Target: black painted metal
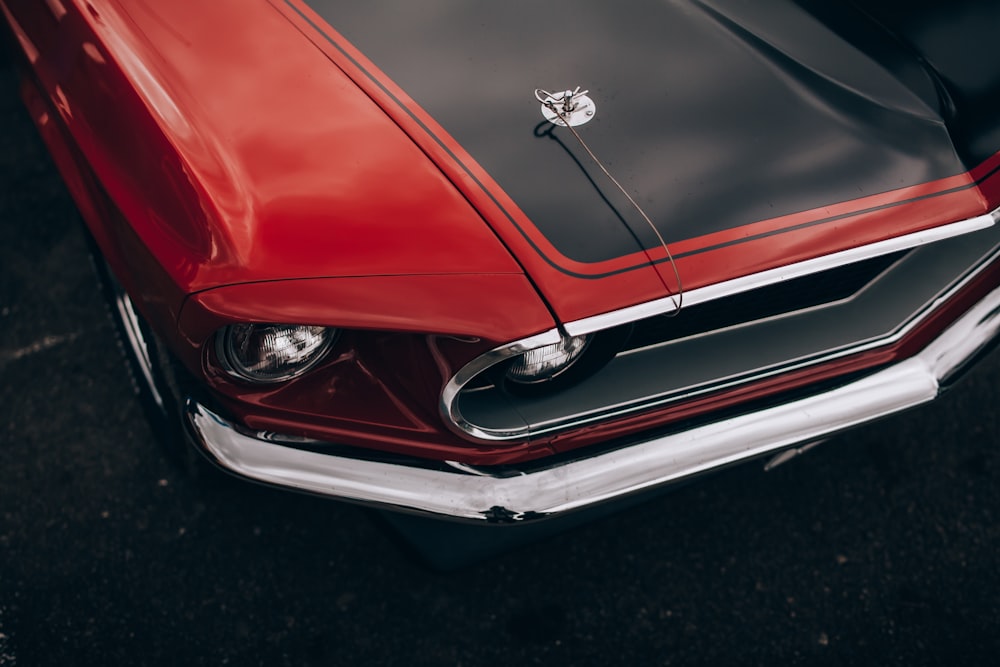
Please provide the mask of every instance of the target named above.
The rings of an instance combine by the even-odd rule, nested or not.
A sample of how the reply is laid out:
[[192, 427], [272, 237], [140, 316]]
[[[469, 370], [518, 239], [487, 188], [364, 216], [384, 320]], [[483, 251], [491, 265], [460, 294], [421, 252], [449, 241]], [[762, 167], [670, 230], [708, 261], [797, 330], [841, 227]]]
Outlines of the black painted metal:
[[600, 173], [568, 133], [544, 122], [533, 89], [587, 88], [597, 105], [597, 116], [578, 131], [649, 214], [667, 243], [961, 173], [1000, 148], [1000, 126], [993, 111], [1000, 96], [1000, 61], [990, 56], [992, 35], [1000, 31], [1000, 9], [994, 0], [962, 0], [939, 7], [929, 2], [908, 3], [902, 13], [886, 0], [859, 8], [850, 3], [777, 0], [764, 2], [635, 0], [623, 3], [572, 0], [481, 2], [441, 0], [402, 3], [379, 0], [308, 0], [309, 5], [415, 99], [490, 173], [561, 252], [576, 261], [597, 262], [658, 245], [655, 236]]
[[795, 312], [849, 298], [862, 289], [908, 252], [900, 251], [789, 280], [735, 295], [689, 306], [673, 317], [656, 316], [636, 322], [624, 349], [635, 349], [789, 313]]

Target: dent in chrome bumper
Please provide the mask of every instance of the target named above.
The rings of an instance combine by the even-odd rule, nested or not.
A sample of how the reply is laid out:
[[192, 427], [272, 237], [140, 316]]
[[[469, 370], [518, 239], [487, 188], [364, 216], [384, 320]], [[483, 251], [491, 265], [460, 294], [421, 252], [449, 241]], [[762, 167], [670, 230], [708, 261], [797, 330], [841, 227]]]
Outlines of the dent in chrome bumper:
[[483, 522], [522, 521], [553, 516], [676, 481], [735, 462], [828, 436], [840, 431], [933, 400], [952, 377], [986, 347], [1000, 329], [1000, 291], [998, 287], [955, 322], [919, 354], [836, 389], [585, 458], [529, 472], [495, 476], [486, 471], [458, 465], [437, 469], [368, 460], [299, 449], [243, 432], [198, 403], [189, 400], [187, 415], [196, 442], [215, 463], [238, 475], [258, 481], [322, 495], [405, 510]]

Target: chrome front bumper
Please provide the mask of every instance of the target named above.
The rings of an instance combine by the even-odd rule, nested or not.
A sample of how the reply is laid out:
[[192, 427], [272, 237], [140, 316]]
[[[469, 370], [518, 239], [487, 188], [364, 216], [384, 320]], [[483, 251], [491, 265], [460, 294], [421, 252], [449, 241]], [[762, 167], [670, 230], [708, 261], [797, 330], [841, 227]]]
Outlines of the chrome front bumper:
[[732, 463], [826, 437], [849, 428], [933, 400], [949, 380], [989, 344], [1000, 328], [1000, 287], [989, 294], [915, 356], [835, 389], [618, 449], [532, 471], [499, 476], [457, 464], [433, 468], [369, 460], [300, 449], [242, 432], [195, 401], [188, 401], [188, 421], [197, 444], [218, 465], [238, 475], [261, 482], [367, 504], [479, 522], [525, 521], [558, 515], [681, 480]]

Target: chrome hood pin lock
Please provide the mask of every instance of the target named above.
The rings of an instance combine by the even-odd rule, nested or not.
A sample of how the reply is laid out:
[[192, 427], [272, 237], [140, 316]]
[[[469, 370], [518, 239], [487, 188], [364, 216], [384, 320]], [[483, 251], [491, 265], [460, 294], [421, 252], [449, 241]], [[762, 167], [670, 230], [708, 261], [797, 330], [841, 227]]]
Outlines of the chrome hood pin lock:
[[579, 86], [574, 90], [569, 90], [553, 93], [540, 89], [535, 89], [535, 97], [541, 104], [541, 112], [545, 119], [551, 123], [561, 127], [582, 125], [593, 119], [596, 113], [596, 103], [588, 96], [589, 90], [581, 91]]

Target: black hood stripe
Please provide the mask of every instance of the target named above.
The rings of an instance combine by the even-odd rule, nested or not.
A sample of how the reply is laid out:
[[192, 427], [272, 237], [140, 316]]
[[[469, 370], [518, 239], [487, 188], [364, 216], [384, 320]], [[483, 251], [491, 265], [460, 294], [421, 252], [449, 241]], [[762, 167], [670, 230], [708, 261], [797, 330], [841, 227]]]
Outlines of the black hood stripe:
[[[424, 121], [422, 116], [437, 118], [416, 102], [396, 94], [386, 78], [375, 66], [354, 56], [353, 49], [368, 56], [367, 50], [358, 49], [354, 41], [349, 41], [326, 25], [314, 20], [300, 8], [295, 0], [283, 0], [284, 5], [307, 24], [366, 80], [357, 82], [368, 91], [373, 85], [378, 94], [372, 97], [388, 114], [402, 113], [481, 191], [534, 251], [551, 267], [569, 276], [584, 279], [599, 279], [645, 268], [650, 264], [642, 246], [634, 246], [630, 252], [623, 252], [591, 261], [572, 259], [563, 252], [558, 244], [534, 218], [522, 220], [503, 203], [502, 199], [511, 198], [523, 210], [517, 197], [512, 197], [501, 184], [487, 183], [477, 175], [477, 170], [492, 175], [481, 162], [470, 155], [457, 153], [451, 146], [460, 146], [464, 149], [468, 142], [460, 142], [451, 134]], [[808, 212], [791, 211], [783, 215], [721, 230], [732, 238], [675, 253], [675, 258], [679, 260], [746, 243], [916, 203], [977, 188], [996, 175], [1000, 167], [995, 167], [982, 176], [955, 187], [955, 180], [967, 176], [967, 172], [908, 185], [898, 191], [918, 186], [935, 191], [871, 206], [871, 196], [836, 202], [838, 207], [856, 201], [859, 208], [832, 216], [823, 214], [827, 206], [812, 209], [817, 217], [809, 219]], [[322, 18], [332, 17], [332, 5], [318, 0], [307, 0], [306, 4]], [[776, 220], [792, 217], [797, 220], [784, 226], [755, 233], [754, 228], [771, 227]], [[680, 241], [685, 247], [703, 235], [694, 235], [681, 238], [667, 238], [672, 247]], [[536, 241], [542, 237], [556, 250], [555, 254], [547, 252]], [[572, 265], [594, 267], [594, 272], [583, 272]], [[609, 264], [616, 265], [612, 270], [601, 270]], [[719, 235], [704, 235], [706, 241]], [[891, 199], [892, 191], [888, 191], [882, 194]], [[422, 141], [420, 137], [413, 137], [419, 145]], [[653, 263], [667, 262], [665, 257]]]

